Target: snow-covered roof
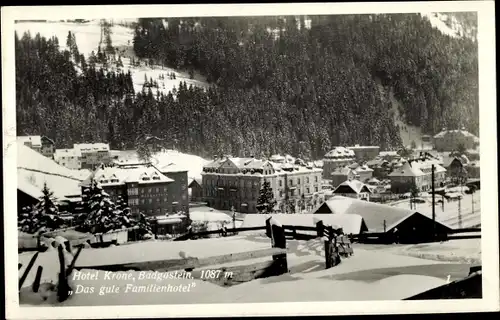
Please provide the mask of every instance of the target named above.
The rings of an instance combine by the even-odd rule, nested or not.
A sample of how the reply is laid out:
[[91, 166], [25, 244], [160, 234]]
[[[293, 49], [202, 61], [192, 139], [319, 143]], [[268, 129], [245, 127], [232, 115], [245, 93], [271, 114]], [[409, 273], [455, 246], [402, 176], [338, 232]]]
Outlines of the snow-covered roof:
[[41, 136], [37, 135], [35, 136], [19, 136], [17, 137], [17, 141], [23, 144], [27, 143], [31, 143], [32, 146], [41, 146]]
[[227, 214], [215, 210], [213, 211], [199, 211], [195, 208], [191, 210], [190, 211], [189, 216], [192, 221], [215, 222], [221, 222], [223, 221], [228, 222], [232, 221], [232, 217], [231, 217]]
[[461, 130], [444, 130], [435, 135], [434, 134], [434, 138], [441, 138], [450, 133], [453, 134], [460, 134], [466, 137], [470, 137], [478, 140], [479, 142], [479, 138], [476, 137], [476, 136], [469, 132], [463, 129]]
[[406, 162], [401, 166], [403, 167], [394, 170], [387, 176], [391, 177], [395, 176], [402, 177], [400, 176], [406, 177], [410, 177], [421, 176], [425, 174], [416, 167], [409, 164], [411, 163]]
[[336, 147], [327, 153], [326, 153], [324, 157], [328, 159], [329, 158], [333, 158], [333, 159], [341, 157], [348, 158], [353, 158], [356, 156], [355, 155], [354, 151], [346, 147], [345, 147], [340, 146]]
[[73, 170], [60, 165], [53, 160], [35, 151], [29, 147], [19, 143], [17, 145], [17, 169], [25, 169], [33, 171], [44, 172], [42, 173], [57, 175], [70, 178], [72, 179], [83, 180], [82, 173], [78, 170]]
[[358, 194], [362, 192], [370, 192], [367, 185], [362, 182], [358, 180], [352, 179], [354, 180], [349, 180], [345, 181], [338, 186], [337, 187], [333, 192], [334, 193], [344, 193], [340, 190], [347, 186], [348, 187]]
[[56, 149], [54, 153], [54, 159], [58, 159], [62, 157], [80, 157], [81, 155], [81, 153], [79, 149]]
[[[384, 232], [384, 220], [386, 226], [385, 230], [389, 231], [411, 216], [419, 213], [415, 211], [403, 208], [390, 206], [356, 199], [347, 197], [338, 196], [334, 196], [321, 205], [315, 211], [317, 212], [320, 208], [323, 213], [327, 207], [332, 214], [356, 214], [361, 216], [366, 224], [370, 232]], [[448, 228], [450, 228], [437, 220], [436, 222]]]
[[83, 143], [81, 144], [74, 144], [74, 149], [77, 149], [81, 152], [79, 153], [86, 152], [105, 151], [109, 151], [110, 149], [109, 144], [103, 143]]
[[[94, 179], [103, 186], [110, 185], [120, 185], [125, 183], [136, 182], [140, 184], [159, 183], [165, 183], [174, 181], [163, 174], [153, 166], [144, 166], [140, 165], [141, 166], [110, 167], [100, 168], [93, 175]], [[87, 185], [90, 183], [91, 175], [81, 184], [83, 185]]]
[[18, 185], [18, 189], [31, 196], [38, 199], [41, 195], [41, 191], [46, 183], [48, 188], [53, 192], [55, 197], [59, 200], [64, 200], [66, 196], [74, 196], [82, 194], [79, 185], [81, 180], [41, 172], [17, 168], [18, 179], [17, 183]]
[[360, 146], [359, 144], [355, 144], [357, 145], [346, 147], [349, 149], [355, 150], [356, 149], [376, 149], [381, 147], [377, 146]]
[[186, 172], [189, 170], [184, 167], [180, 165], [173, 163], [171, 163], [167, 165], [160, 168], [160, 171], [163, 172]]

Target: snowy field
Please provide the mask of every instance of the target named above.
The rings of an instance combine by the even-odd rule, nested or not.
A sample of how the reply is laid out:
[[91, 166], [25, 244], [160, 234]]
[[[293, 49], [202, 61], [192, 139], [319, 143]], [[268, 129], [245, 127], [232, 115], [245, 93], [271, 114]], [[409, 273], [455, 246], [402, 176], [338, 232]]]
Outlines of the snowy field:
[[[194, 179], [196, 178], [201, 179], [201, 174], [204, 165], [211, 162], [198, 156], [182, 153], [175, 150], [164, 150], [153, 155], [152, 158], [153, 164], [160, 169], [170, 164], [174, 164], [179, 167], [188, 171], [188, 179]], [[127, 150], [123, 151], [117, 150], [112, 150], [110, 155], [118, 157], [118, 161], [129, 162], [139, 162], [138, 156], [135, 150]]]
[[[187, 83], [188, 87], [191, 85], [204, 88], [209, 87], [203, 77], [198, 74], [194, 74], [194, 79], [191, 80], [188, 73], [165, 67], [157, 66], [153, 68], [144, 65], [144, 63], [140, 66], [131, 66], [130, 59], [134, 54], [132, 49], [134, 33], [132, 29], [124, 26], [114, 25], [111, 29], [112, 33], [111, 37], [113, 46], [125, 51], [124, 56], [122, 59], [124, 72], [130, 71], [132, 76], [134, 87], [136, 93], [141, 91], [146, 77], [149, 81], [150, 78], [158, 82], [158, 91], [162, 92], [166, 94], [174, 88], [178, 88], [181, 81]], [[20, 38], [25, 32], [29, 32], [33, 38], [38, 32], [42, 36], [49, 38], [55, 36], [59, 39], [59, 45], [62, 50], [66, 49], [66, 39], [69, 31], [75, 34], [76, 42], [79, 50], [87, 59], [92, 51], [97, 52], [101, 35], [101, 30], [98, 19], [85, 23], [47, 22], [23, 22], [15, 24], [15, 28]], [[175, 73], [176, 80], [170, 80], [169, 73]], [[165, 80], [159, 79], [159, 75], [165, 75]], [[156, 87], [152, 90], [156, 94]]]
[[[454, 228], [464, 228], [473, 227], [481, 224], [481, 210], [480, 193], [478, 192], [473, 194], [462, 194], [462, 199], [460, 202], [460, 208], [462, 225], [459, 224], [459, 201], [450, 201], [444, 200], [444, 210], [441, 203], [436, 203], [435, 213], [436, 215], [436, 219]], [[425, 197], [426, 203], [416, 203], [416, 210], [417, 211], [432, 218], [432, 198], [430, 197]], [[405, 208], [410, 208], [409, 199], [391, 204], [394, 206]], [[437, 196], [436, 201], [440, 200], [441, 196]]]
[[[95, 287], [95, 293], [76, 293], [61, 305], [67, 306], [90, 305], [120, 305], [251, 302], [382, 300], [399, 300], [446, 283], [451, 275], [451, 281], [467, 276], [471, 261], [458, 262], [448, 256], [442, 256], [441, 261], [409, 256], [409, 246], [373, 246], [355, 245], [353, 256], [343, 259], [341, 264], [331, 269], [324, 269], [324, 248], [321, 240], [302, 241], [290, 240], [287, 242], [289, 274], [255, 280], [229, 287], [222, 287], [196, 278], [176, 279], [144, 279], [153, 276], [153, 272], [140, 273], [136, 272], [126, 272], [132, 277], [128, 280], [105, 280], [103, 271], [98, 272], [97, 280], [85, 280], [75, 278], [76, 272], [69, 277], [72, 288]], [[234, 237], [173, 242], [154, 241], [100, 249], [84, 249], [78, 259], [77, 265], [127, 262], [170, 257], [174, 259], [190, 256], [205, 257], [234, 252], [242, 252], [270, 247], [270, 239], [255, 235], [247, 235]], [[22, 305], [56, 304], [53, 296], [44, 301], [37, 295], [32, 294], [29, 287], [33, 281], [36, 268], [41, 264], [44, 268], [42, 282], [57, 283], [58, 266], [57, 251], [53, 249], [40, 255], [25, 283], [20, 299]], [[477, 243], [466, 240], [460, 242], [452, 242], [441, 244], [430, 244], [420, 248], [414, 247], [412, 249], [423, 252], [431, 252], [451, 250], [473, 255]], [[124, 293], [132, 286], [183, 286], [189, 289], [187, 293], [160, 292]], [[109, 288], [114, 285], [122, 293], [108, 293], [104, 297], [98, 294], [101, 286]], [[223, 264], [225, 266], [240, 266], [262, 261], [267, 258]], [[24, 265], [20, 271], [20, 275], [33, 253], [21, 253], [18, 260]], [[85, 273], [94, 274], [93, 270], [80, 270]], [[67, 264], [71, 260], [71, 256], [66, 254]]]

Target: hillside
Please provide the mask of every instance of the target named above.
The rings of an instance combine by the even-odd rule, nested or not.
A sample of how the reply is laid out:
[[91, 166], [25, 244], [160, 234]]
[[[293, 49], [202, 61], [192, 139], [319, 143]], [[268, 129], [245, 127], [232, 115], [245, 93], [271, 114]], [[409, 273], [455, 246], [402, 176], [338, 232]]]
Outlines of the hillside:
[[[284, 153], [296, 154], [304, 158], [320, 158], [333, 146], [357, 143], [379, 145], [384, 149], [395, 149], [414, 140], [418, 147], [421, 134], [432, 134], [444, 127], [464, 126], [473, 133], [478, 132], [477, 81], [477, 43], [465, 37], [447, 35], [436, 22], [415, 14], [397, 15], [333, 16], [308, 17], [307, 28], [304, 17], [235, 18], [139, 19], [134, 30], [119, 26], [111, 26], [111, 38], [116, 51], [113, 55], [99, 52], [94, 56], [76, 59], [74, 47], [78, 47], [77, 53], [95, 49], [100, 41], [100, 34], [75, 28], [76, 45], [58, 54], [49, 50], [50, 54], [34, 55], [29, 53], [47, 49], [39, 46], [41, 41], [17, 34], [18, 120], [18, 134], [47, 133], [61, 145], [84, 141], [107, 140], [117, 149], [133, 148], [138, 134], [153, 134], [174, 141], [178, 150], [211, 159], [213, 154], [253, 155], [257, 156]], [[49, 91], [40, 81], [34, 82], [33, 71], [38, 78], [62, 85]], [[99, 24], [90, 21], [85, 27], [99, 30]], [[74, 71], [65, 71], [61, 66], [71, 68], [64, 60], [74, 65]], [[41, 65], [29, 71], [22, 65]], [[93, 84], [99, 77], [107, 83], [97, 85]], [[35, 111], [40, 100], [45, 102], [41, 110]], [[74, 78], [72, 87], [67, 87], [68, 77]], [[57, 28], [53, 27], [46, 31], [47, 37]], [[115, 59], [121, 60], [122, 66], [114, 66]], [[56, 50], [65, 48], [57, 40]], [[177, 79], [170, 79], [170, 72], [175, 72]], [[62, 111], [52, 115], [54, 109]], [[83, 43], [78, 38], [88, 38]], [[60, 23], [62, 29], [68, 23]]]

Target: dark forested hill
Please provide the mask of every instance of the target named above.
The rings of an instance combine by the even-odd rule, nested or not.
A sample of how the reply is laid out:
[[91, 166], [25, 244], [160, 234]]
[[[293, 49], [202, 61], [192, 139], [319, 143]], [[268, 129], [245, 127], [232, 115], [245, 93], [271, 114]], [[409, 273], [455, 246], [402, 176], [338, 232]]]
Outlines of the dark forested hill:
[[401, 142], [398, 129], [394, 124], [390, 101], [381, 92], [381, 86], [392, 88], [402, 107], [400, 113], [408, 124], [420, 126], [424, 132], [433, 133], [444, 127], [466, 126], [473, 133], [478, 133], [478, 88], [477, 43], [468, 39], [458, 39], [445, 36], [416, 14], [392, 15], [355, 15], [309, 17], [310, 21], [297, 17], [157, 19], [139, 19], [135, 32], [134, 49], [137, 56], [164, 65], [201, 72], [213, 85], [209, 90], [189, 87], [182, 83], [174, 93], [164, 95], [148, 88], [131, 96], [130, 76], [97, 70], [81, 57], [78, 73], [71, 61], [75, 60], [69, 52], [57, 53], [55, 41], [25, 37], [16, 40], [16, 58], [18, 129], [19, 134], [39, 133], [52, 135], [60, 145], [92, 139], [109, 140], [115, 147], [130, 146], [138, 133], [151, 133], [177, 142], [179, 150], [207, 157], [215, 153], [229, 153], [235, 155], [262, 155], [280, 152], [292, 153], [304, 157], [321, 158], [332, 146], [357, 143], [379, 145], [383, 148], [398, 148]]

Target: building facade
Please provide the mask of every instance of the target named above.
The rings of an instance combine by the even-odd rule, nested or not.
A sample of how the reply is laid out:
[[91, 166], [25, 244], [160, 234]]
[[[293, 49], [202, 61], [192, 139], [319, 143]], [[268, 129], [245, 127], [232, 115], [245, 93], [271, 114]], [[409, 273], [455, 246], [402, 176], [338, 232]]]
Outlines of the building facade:
[[324, 156], [323, 163], [323, 179], [331, 179], [333, 173], [337, 168], [346, 166], [351, 164], [356, 161], [356, 157], [354, 151], [344, 147], [336, 147], [330, 151]]
[[391, 181], [391, 190], [395, 193], [405, 193], [411, 190], [412, 185], [415, 185], [419, 191], [431, 191], [432, 187], [432, 165], [434, 165], [434, 187], [437, 188], [443, 187], [446, 177], [446, 169], [437, 163], [437, 161], [426, 158], [418, 158], [420, 159], [411, 160], [406, 162], [399, 168], [394, 169], [388, 176]]
[[379, 154], [380, 150], [380, 146], [366, 146], [354, 145], [356, 146], [348, 147], [348, 149], [353, 151], [356, 159], [358, 162], [362, 162], [372, 160], [376, 158]]
[[173, 206], [168, 195], [168, 191], [170, 186], [174, 181], [163, 174], [153, 166], [128, 164], [112, 167], [108, 167], [100, 168], [85, 180], [81, 185], [83, 189], [89, 186], [92, 178], [99, 183], [105, 192], [109, 194], [112, 201], [117, 201], [119, 196], [127, 203], [133, 214], [142, 213], [149, 216], [155, 216], [173, 213], [172, 208]]
[[160, 168], [161, 173], [173, 181], [169, 184], [167, 190], [167, 197], [171, 207], [170, 207], [169, 211], [172, 212], [189, 212], [189, 198], [188, 181], [188, 177], [187, 170], [175, 164], [170, 164]]
[[74, 169], [77, 170], [81, 169], [81, 155], [78, 149], [56, 149], [55, 153], [54, 154], [54, 161], [61, 165], [70, 169]]
[[81, 156], [81, 169], [94, 169], [98, 166], [102, 164], [106, 165], [111, 163], [112, 159], [111, 160], [110, 149], [109, 144], [103, 143], [94, 143], [92, 144], [75, 144], [74, 147]]
[[462, 145], [467, 149], [475, 149], [479, 144], [479, 138], [467, 131], [463, 128], [460, 130], [446, 130], [446, 128], [442, 128], [444, 129], [439, 133], [434, 136], [434, 147], [436, 150], [441, 152], [446, 151], [454, 151], [458, 150], [459, 146]]
[[277, 202], [275, 209], [283, 211], [290, 211], [289, 206], [293, 206], [296, 211], [309, 205], [313, 206], [320, 203], [322, 194], [321, 179], [322, 170], [314, 167], [291, 164], [286, 161], [280, 163], [252, 158], [228, 158], [216, 159], [204, 167], [202, 174], [203, 197], [209, 206], [221, 210], [230, 210], [234, 208], [237, 212], [250, 213], [257, 213], [257, 203], [261, 188], [265, 181], [269, 182], [273, 192], [274, 198]]
[[45, 136], [18, 136], [17, 138], [18, 142], [22, 143], [22, 144], [27, 146], [36, 151], [47, 157], [52, 159], [55, 151], [55, 144], [53, 140]]
[[203, 200], [203, 195], [202, 180], [197, 178], [195, 179], [191, 179], [191, 180], [188, 186], [190, 202], [202, 202]]

